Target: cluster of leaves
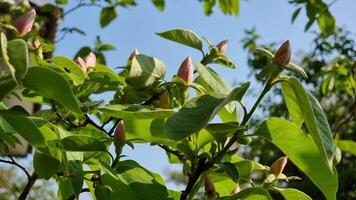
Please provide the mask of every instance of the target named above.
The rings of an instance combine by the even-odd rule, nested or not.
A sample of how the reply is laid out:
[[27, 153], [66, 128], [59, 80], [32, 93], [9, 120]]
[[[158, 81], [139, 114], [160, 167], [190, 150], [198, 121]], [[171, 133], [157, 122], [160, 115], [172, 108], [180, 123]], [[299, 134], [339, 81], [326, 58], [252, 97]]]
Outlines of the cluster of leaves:
[[[353, 133], [356, 129], [354, 117], [355, 115], [355, 96], [356, 92], [355, 81], [355, 43], [350, 33], [338, 27], [331, 36], [327, 37], [322, 34], [315, 33], [315, 38], [313, 41], [313, 50], [310, 52], [305, 52], [300, 59], [301, 64], [307, 73], [309, 79], [302, 79], [303, 84], [307, 86], [320, 102], [328, 118], [336, 147], [337, 163], [336, 167], [339, 172], [339, 182], [338, 199], [351, 199], [355, 198], [355, 166], [354, 161], [355, 157], [356, 139]], [[251, 149], [244, 155], [251, 158], [258, 157], [262, 163], [270, 163], [282, 153], [279, 150], [261, 140], [256, 140], [250, 145]], [[257, 124], [267, 116], [282, 115], [287, 117], [286, 107], [285, 103], [275, 101], [276, 97], [281, 95], [281, 91], [275, 89], [273, 97], [261, 104], [264, 115], [257, 118], [253, 124]], [[260, 38], [254, 29], [246, 31], [247, 37], [243, 40], [245, 48], [251, 50], [258, 46], [262, 46], [273, 51], [276, 48], [275, 43], [263, 44], [259, 44], [258, 39]], [[253, 71], [261, 70], [267, 61], [264, 56], [250, 54], [248, 62]], [[322, 194], [315, 192], [311, 182], [304, 181], [299, 184], [290, 183], [290, 185], [305, 191], [316, 199], [322, 198]], [[296, 167], [288, 172], [295, 174], [299, 173]], [[260, 149], [264, 149], [263, 153]]]
[[[251, 134], [266, 139], [275, 145], [302, 171], [307, 175], [322, 192], [327, 199], [336, 199], [337, 181], [337, 174], [333, 167], [334, 145], [329, 125], [318, 101], [301, 84], [296, 78], [285, 76], [281, 74], [285, 69], [295, 74], [305, 76], [305, 72], [293, 63], [282, 65], [277, 64], [275, 56], [266, 49], [255, 49], [256, 52], [267, 58], [265, 69], [260, 77], [266, 79], [265, 87], [251, 110], [247, 111], [243, 103], [244, 96], [250, 86], [248, 81], [232, 90], [214, 69], [207, 65], [216, 64], [234, 69], [235, 67], [220, 45], [214, 45], [205, 37], [208, 48], [203, 48], [203, 42], [197, 34], [188, 30], [178, 29], [157, 33], [162, 37], [199, 50], [203, 55], [202, 59], [194, 65], [195, 78], [192, 82], [182, 76], [174, 76], [171, 81], [165, 80], [166, 68], [163, 62], [157, 58], [142, 54], [135, 53], [129, 58], [123, 71], [117, 73], [98, 59], [94, 66], [87, 63], [77, 63], [65, 57], [57, 56], [45, 60], [42, 55], [45, 44], [36, 44], [36, 36], [32, 33], [20, 38], [13, 26], [7, 24], [1, 26], [1, 57], [0, 100], [15, 96], [23, 101], [28, 101], [45, 105], [44, 109], [31, 115], [20, 106], [8, 107], [1, 102], [0, 117], [0, 144], [4, 153], [8, 152], [8, 147], [19, 143], [18, 134], [34, 147], [33, 163], [34, 172], [19, 199], [24, 199], [32, 185], [37, 179], [54, 179], [58, 185], [58, 199], [77, 199], [81, 192], [90, 191], [93, 197], [99, 199], [192, 199], [205, 182], [206, 199], [251, 199], [255, 198], [272, 199], [271, 195], [281, 195], [286, 199], [311, 199], [301, 191], [290, 188], [283, 189], [278, 187], [277, 182], [294, 179], [282, 174], [283, 168], [278, 164], [270, 169], [253, 161], [235, 155], [236, 151], [251, 140]], [[124, 144], [134, 147], [134, 143], [149, 143], [160, 146], [167, 154], [171, 163], [181, 163], [183, 167], [182, 172], [189, 180], [185, 190], [181, 192], [169, 190], [160, 175], [149, 171], [132, 160], [124, 160], [120, 150]], [[261, 123], [258, 129], [250, 130], [247, 124], [262, 99], [276, 84], [281, 84], [291, 120], [273, 117]], [[93, 96], [107, 92], [115, 92], [110, 102], [94, 101]], [[253, 171], [259, 171], [267, 176], [260, 185], [254, 182], [251, 175]], [[236, 101], [243, 109], [242, 118], [238, 118]], [[193, 66], [183, 63], [181, 67], [188, 69], [188, 73], [193, 73]], [[111, 121], [114, 125], [109, 130], [105, 128]], [[291, 50], [284, 46], [282, 55]], [[109, 151], [110, 146], [115, 148], [115, 154]], [[197, 92], [194, 97], [190, 97], [193, 93], [191, 89]], [[15, 92], [21, 92], [20, 96]]]

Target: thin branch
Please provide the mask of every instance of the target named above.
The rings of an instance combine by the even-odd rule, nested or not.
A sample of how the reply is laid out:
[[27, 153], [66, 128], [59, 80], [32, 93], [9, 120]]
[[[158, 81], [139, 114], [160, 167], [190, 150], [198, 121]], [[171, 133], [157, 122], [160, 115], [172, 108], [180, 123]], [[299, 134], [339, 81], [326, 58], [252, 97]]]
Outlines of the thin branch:
[[62, 116], [60, 115], [53, 100], [51, 99], [50, 101], [52, 106], [53, 112], [55, 112], [57, 117], [66, 124], [72, 128], [74, 128], [81, 127], [67, 120]]
[[92, 125], [98, 129], [108, 134], [109, 135], [104, 128], [103, 128], [90, 119], [88, 115], [86, 114], [84, 115], [86, 119], [86, 122]]
[[156, 146], [158, 146], [163, 149], [167, 152], [172, 154], [176, 156], [181, 160], [183, 161], [186, 160], [185, 155], [183, 154], [179, 151], [170, 149], [170, 148], [164, 145], [159, 144]]
[[118, 119], [109, 131], [108, 134], [109, 136], [113, 136], [112, 135], [120, 121], [122, 120], [120, 119]]
[[109, 118], [106, 122], [103, 123], [101, 127], [103, 128], [114, 119], [113, 118], [112, 116], [110, 117]]
[[12, 165], [13, 165], [19, 168], [26, 174], [28, 181], [30, 181], [30, 175], [26, 169], [15, 161], [15, 160], [12, 156], [8, 155], [8, 157], [9, 157], [11, 161], [0, 159], [0, 162], [5, 163]]
[[101, 8], [102, 6], [98, 4], [94, 3], [84, 3], [83, 0], [80, 0], [78, 4], [75, 6], [69, 9], [65, 12], [64, 11], [63, 17], [69, 14], [82, 7], [86, 7], [93, 6]]

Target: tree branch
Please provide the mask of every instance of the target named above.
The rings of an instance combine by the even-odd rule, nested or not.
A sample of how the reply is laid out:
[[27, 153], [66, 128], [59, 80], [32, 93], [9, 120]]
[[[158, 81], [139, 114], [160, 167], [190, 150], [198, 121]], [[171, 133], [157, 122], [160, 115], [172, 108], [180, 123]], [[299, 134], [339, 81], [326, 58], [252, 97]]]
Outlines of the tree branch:
[[0, 159], [0, 162], [5, 163], [12, 165], [13, 165], [19, 168], [26, 174], [28, 181], [30, 181], [30, 175], [26, 169], [22, 166], [16, 162], [12, 156], [8, 155], [8, 157], [9, 157], [11, 161]]
[[26, 200], [27, 197], [29, 193], [31, 188], [34, 184], [38, 178], [38, 175], [34, 172], [30, 178], [27, 184], [19, 197], [18, 200]]

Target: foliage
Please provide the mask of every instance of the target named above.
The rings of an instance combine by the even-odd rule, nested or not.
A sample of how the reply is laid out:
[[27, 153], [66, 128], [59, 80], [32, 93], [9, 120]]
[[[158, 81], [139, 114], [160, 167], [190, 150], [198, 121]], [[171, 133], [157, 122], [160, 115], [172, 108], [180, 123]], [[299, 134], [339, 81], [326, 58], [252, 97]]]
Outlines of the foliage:
[[[355, 77], [354, 73], [355, 67], [355, 55], [354, 41], [349, 32], [338, 27], [335, 32], [330, 36], [326, 37], [322, 34], [314, 33], [313, 48], [312, 52], [304, 52], [300, 59], [300, 63], [306, 71], [308, 78], [300, 80], [306, 85], [321, 103], [329, 122], [334, 141], [337, 147], [336, 151], [337, 163], [336, 167], [339, 173], [339, 180], [340, 186], [338, 192], [338, 199], [353, 199], [356, 195], [354, 191], [356, 186], [353, 182], [355, 171], [354, 165], [355, 153], [350, 149], [354, 146], [356, 139], [353, 134], [355, 127], [354, 117], [355, 99]], [[252, 157], [259, 157], [262, 163], [269, 163], [281, 155], [280, 151], [260, 140], [255, 140], [252, 144], [249, 152], [245, 153], [245, 156]], [[268, 99], [261, 105], [264, 115], [256, 118], [252, 124], [256, 124], [266, 116], [275, 115], [288, 115], [286, 105], [282, 102], [273, 101]], [[259, 44], [259, 36], [254, 29], [246, 31], [246, 36], [243, 41], [246, 49], [253, 49], [257, 46], [262, 46], [271, 50], [275, 49], [275, 43]], [[253, 71], [261, 69], [266, 61], [266, 58], [257, 54], [250, 56], [248, 62]], [[289, 185], [305, 190], [312, 187], [310, 183], [304, 181], [300, 184], [289, 183]], [[320, 194], [310, 189], [307, 193], [316, 199], [322, 198]], [[281, 91], [276, 90], [274, 96], [282, 95]], [[296, 168], [292, 168], [291, 172], [298, 173]], [[262, 148], [266, 150], [263, 152], [259, 151]], [[282, 87], [284, 95], [286, 91]], [[287, 105], [288, 109], [292, 106]]]
[[[33, 161], [34, 171], [31, 176], [14, 161], [0, 160], [4, 163], [16, 165], [26, 172], [28, 182], [18, 198], [25, 200], [37, 179], [56, 180], [59, 199], [76, 199], [83, 192], [89, 191], [93, 199], [194, 199], [204, 184], [204, 199], [269, 199], [280, 194], [286, 199], [310, 199], [307, 194], [293, 188], [280, 188], [279, 183], [283, 181], [292, 181], [297, 178], [283, 174], [284, 165], [276, 163], [279, 173], [248, 158], [238, 157], [235, 153], [257, 137], [266, 139], [279, 148], [321, 191], [326, 199], [335, 200], [338, 186], [337, 173], [334, 168], [335, 144], [326, 116], [317, 100], [293, 75], [305, 77], [307, 73], [300, 67], [290, 61], [290, 47], [287, 41], [275, 55], [266, 48], [255, 48], [256, 53], [265, 58], [264, 71], [259, 74], [259, 78], [264, 79], [265, 86], [249, 111], [244, 106], [245, 95], [251, 84], [247, 81], [232, 90], [210, 65], [215, 64], [232, 69], [236, 66], [224, 52], [223, 43], [214, 46], [206, 37], [204, 42], [191, 30], [177, 29], [156, 33], [161, 37], [193, 48], [203, 53], [201, 60], [194, 63], [183, 62], [178, 73], [170, 81], [166, 79], [166, 68], [164, 62], [155, 57], [134, 52], [128, 59], [120, 73], [106, 66], [103, 51], [112, 50], [112, 45], [102, 43], [98, 37], [94, 50], [86, 46], [78, 52], [75, 62], [68, 58], [59, 56], [44, 56], [45, 52], [51, 52], [52, 41], [41, 38], [35, 25], [33, 30], [25, 35], [19, 34], [18, 28], [10, 23], [17, 14], [10, 13], [8, 18], [1, 18], [1, 49], [0, 100], [13, 97], [45, 106], [43, 110], [30, 114], [22, 106], [7, 107], [1, 102], [0, 117], [0, 144], [4, 153], [8, 153], [8, 148], [19, 143], [19, 135], [34, 147]], [[169, 190], [160, 175], [150, 171], [132, 160], [125, 159], [121, 149], [127, 144], [133, 148], [136, 143], [147, 143], [161, 147], [167, 154], [171, 163], [182, 163], [182, 174], [189, 179], [183, 192]], [[291, 120], [280, 118], [276, 115], [260, 123], [256, 130], [247, 125], [265, 95], [273, 90], [277, 85], [281, 85]], [[69, 2], [60, 0], [57, 6], [46, 5], [39, 10], [59, 11], [61, 19], [81, 6], [96, 6], [101, 8], [100, 23], [102, 27], [108, 26], [117, 16], [117, 8], [136, 5], [134, 0], [80, 2], [77, 6], [64, 12], [61, 5]], [[332, 16], [326, 8], [307, 3], [307, 9], [316, 14], [307, 17], [317, 20], [325, 35], [330, 35], [333, 24], [329, 24]], [[209, 15], [217, 4], [223, 13], [237, 15], [239, 11], [238, 0], [203, 1], [204, 12]], [[108, 92], [115, 93], [109, 102], [95, 101], [93, 96]], [[263, 174], [263, 182], [255, 182], [252, 176], [253, 171]], [[159, 11], [165, 8], [165, 1], [152, 1]], [[22, 13], [28, 10], [28, 5], [22, 3], [15, 12]], [[342, 148], [347, 150], [350, 142], [336, 141]], [[69, 28], [62, 31], [83, 33], [78, 29]], [[194, 82], [188, 79], [194, 71]], [[239, 113], [238, 105], [242, 107], [243, 113]], [[37, 26], [44, 19], [38, 18]], [[116, 152], [110, 152], [109, 148], [114, 148]], [[111, 129], [105, 128], [110, 123]]]

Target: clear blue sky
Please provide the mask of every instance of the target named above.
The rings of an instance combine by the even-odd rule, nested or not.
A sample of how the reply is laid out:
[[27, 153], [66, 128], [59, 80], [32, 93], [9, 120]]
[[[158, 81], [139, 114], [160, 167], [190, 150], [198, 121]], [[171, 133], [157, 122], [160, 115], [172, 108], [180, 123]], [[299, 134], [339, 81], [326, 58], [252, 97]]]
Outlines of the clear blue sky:
[[[149, 0], [138, 0], [138, 6], [131, 8], [120, 8], [118, 18], [105, 29], [100, 29], [98, 17], [100, 9], [96, 8], [83, 8], [72, 13], [63, 21], [61, 27], [78, 27], [86, 32], [88, 36], [69, 35], [57, 45], [56, 55], [61, 55], [73, 57], [79, 48], [85, 45], [93, 46], [96, 35], [100, 35], [103, 42], [110, 43], [116, 47], [116, 51], [107, 53], [108, 66], [122, 66], [134, 48], [138, 48], [141, 53], [160, 58], [166, 64], [168, 72], [166, 79], [170, 79], [176, 72], [183, 59], [188, 56], [192, 56], [194, 61], [201, 60], [201, 54], [195, 50], [163, 39], [153, 33], [175, 28], [183, 28], [190, 29], [202, 36], [206, 36], [215, 43], [225, 39], [229, 39], [229, 46], [227, 53], [238, 66], [235, 70], [228, 69], [220, 67], [216, 69], [230, 84], [235, 80], [241, 82], [246, 81], [249, 70], [246, 65], [246, 53], [242, 48], [241, 40], [244, 36], [243, 30], [256, 27], [259, 34], [263, 36], [262, 42], [282, 41], [289, 39], [295, 54], [301, 50], [306, 51], [310, 50], [312, 35], [303, 31], [307, 20], [303, 11], [294, 24], [290, 24], [292, 12], [296, 9], [285, 0], [275, 0], [271, 1], [261, 0], [240, 0], [240, 16], [224, 16], [219, 11], [208, 17], [203, 14], [202, 4], [195, 0], [166, 0], [166, 9], [162, 13], [156, 10]], [[157, 148], [145, 145], [137, 145], [135, 149], [125, 151], [130, 159], [134, 159], [147, 168], [165, 175], [169, 166], [164, 152]], [[335, 16], [337, 25], [345, 27], [356, 34], [356, 0], [339, 0], [330, 9]], [[76, 1], [72, 1], [68, 7], [73, 7]], [[316, 30], [315, 24], [312, 29]], [[170, 188], [174, 186], [169, 184]], [[175, 169], [179, 169], [176, 165]]]

